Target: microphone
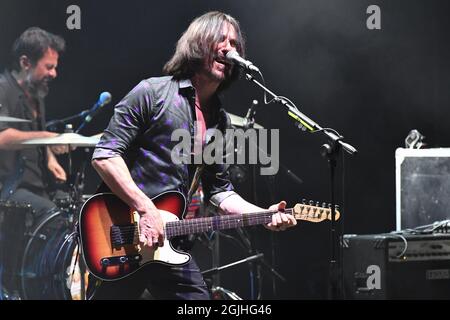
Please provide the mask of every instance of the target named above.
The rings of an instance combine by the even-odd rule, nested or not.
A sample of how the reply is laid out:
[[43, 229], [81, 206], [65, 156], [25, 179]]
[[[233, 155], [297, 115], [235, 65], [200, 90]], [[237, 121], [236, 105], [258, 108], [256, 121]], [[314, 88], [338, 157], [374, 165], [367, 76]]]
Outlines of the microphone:
[[112, 95], [108, 92], [102, 92], [100, 95], [98, 100], [94, 105], [87, 113], [88, 114], [84, 117], [84, 121], [81, 124], [76, 131], [77, 134], [87, 123], [88, 123], [92, 120], [95, 115], [99, 112], [102, 107], [110, 102], [112, 98]]
[[252, 62], [241, 57], [237, 51], [235, 50], [231, 50], [225, 55], [226, 59], [233, 63], [237, 64], [248, 71], [260, 72], [259, 71], [259, 70]]
[[102, 92], [100, 95], [98, 100], [94, 105], [89, 111], [87, 116], [86, 116], [84, 120], [86, 123], [90, 122], [95, 115], [99, 112], [99, 109], [110, 102], [112, 98], [111, 94], [108, 92]]

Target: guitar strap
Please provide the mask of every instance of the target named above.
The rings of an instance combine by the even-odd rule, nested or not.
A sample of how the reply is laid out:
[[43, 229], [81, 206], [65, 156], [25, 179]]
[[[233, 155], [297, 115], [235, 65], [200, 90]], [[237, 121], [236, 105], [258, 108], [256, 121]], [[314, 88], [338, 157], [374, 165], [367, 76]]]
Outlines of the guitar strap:
[[192, 199], [192, 195], [194, 194], [197, 189], [199, 185], [201, 176], [205, 167], [204, 163], [196, 167], [192, 182], [190, 188], [188, 192], [188, 203], [190, 204]]

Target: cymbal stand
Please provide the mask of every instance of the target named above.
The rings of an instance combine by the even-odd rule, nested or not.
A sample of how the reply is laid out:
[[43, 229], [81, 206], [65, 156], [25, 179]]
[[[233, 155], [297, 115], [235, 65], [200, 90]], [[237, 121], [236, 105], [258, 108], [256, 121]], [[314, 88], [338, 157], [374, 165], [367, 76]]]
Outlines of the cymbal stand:
[[203, 276], [208, 275], [212, 275], [211, 279], [212, 281], [211, 286], [211, 290], [214, 300], [217, 295], [221, 295], [227, 297], [232, 300], [244, 300], [234, 292], [222, 287], [221, 284], [220, 273], [221, 271], [230, 267], [238, 265], [245, 262], [249, 262], [254, 259], [260, 257], [251, 257], [238, 261], [222, 266], [220, 266], [220, 232], [214, 232], [211, 238], [212, 246], [208, 246], [212, 252], [212, 268], [201, 272]]
[[[275, 270], [264, 258], [264, 254], [252, 249], [251, 243], [248, 236], [245, 232], [243, 228], [236, 228], [241, 238], [242, 245], [250, 255], [246, 258], [240, 260], [223, 266], [219, 266], [219, 258], [220, 254], [219, 247], [219, 232], [216, 232], [212, 249], [213, 253], [213, 264], [212, 268], [202, 272], [203, 275], [212, 274], [213, 278], [212, 289], [210, 290], [214, 293], [221, 292], [230, 298], [229, 291], [220, 286], [220, 272], [226, 269], [246, 262], [249, 264], [250, 270], [251, 285], [250, 287], [252, 300], [261, 299], [260, 294], [256, 295], [256, 290], [255, 279], [259, 282], [261, 281], [261, 266], [263, 266], [265, 270], [270, 271], [273, 277], [285, 282], [287, 280]], [[233, 297], [237, 296], [234, 292]]]
[[[74, 212], [78, 212], [79, 207], [82, 202], [82, 198], [84, 186], [85, 172], [90, 152], [89, 148], [83, 148], [84, 155], [82, 163], [80, 168], [74, 177], [73, 187], [74, 197], [75, 195], [74, 202], [75, 207], [73, 208]], [[79, 234], [78, 225], [78, 220], [76, 220], [74, 229], [77, 245], [77, 254], [78, 266], [80, 274], [80, 300], [86, 300], [86, 286], [85, 277], [87, 270], [84, 259], [83, 252], [81, 245]]]
[[[87, 271], [82, 251], [80, 247], [81, 244], [79, 240], [78, 225], [78, 221], [77, 217], [78, 211], [82, 202], [82, 198], [84, 186], [85, 172], [87, 165], [88, 154], [90, 150], [87, 147], [83, 149], [84, 155], [83, 160], [79, 169], [77, 172], [73, 172], [72, 153], [71, 145], [68, 145], [68, 173], [69, 181], [68, 179], [69, 195], [69, 209], [72, 214], [72, 221], [74, 229], [74, 234], [77, 245], [77, 255], [72, 273], [74, 273], [77, 262], [80, 275], [80, 296], [81, 300], [86, 300], [85, 277]], [[67, 123], [65, 132], [69, 133], [73, 132], [72, 125]]]
[[[86, 170], [89, 148], [85, 147], [83, 150], [85, 157], [84, 157], [80, 167], [77, 172], [73, 172], [73, 162], [72, 145], [68, 144], [68, 178], [69, 200], [69, 208], [75, 212], [76, 212], [78, 208], [80, 203], [82, 202], [82, 198], [84, 186], [85, 170]], [[72, 125], [67, 123], [65, 133], [73, 133]]]
[[[213, 274], [213, 278], [219, 275], [220, 272], [225, 269], [244, 263], [252, 263], [252, 261], [263, 258], [263, 253], [257, 254], [234, 262], [223, 266], [216, 266], [210, 269], [206, 270], [201, 273], [204, 275]], [[232, 300], [244, 300], [233, 292], [220, 286], [217, 282], [213, 280], [213, 285], [211, 290], [213, 294], [219, 293], [223, 294]]]
[[[242, 242], [251, 256], [257, 255], [261, 255], [260, 259], [254, 262], [250, 260], [249, 264], [251, 275], [250, 274], [252, 284], [251, 289], [251, 299], [257, 300], [261, 298], [261, 289], [262, 279], [261, 272], [263, 266], [265, 271], [269, 271], [271, 275], [274, 283], [277, 279], [284, 282], [287, 280], [271, 265], [267, 262], [262, 253], [261, 253], [253, 247], [249, 234], [245, 230], [244, 228], [236, 228], [237, 231], [240, 237]], [[257, 290], [259, 292], [257, 296], [256, 294]]]

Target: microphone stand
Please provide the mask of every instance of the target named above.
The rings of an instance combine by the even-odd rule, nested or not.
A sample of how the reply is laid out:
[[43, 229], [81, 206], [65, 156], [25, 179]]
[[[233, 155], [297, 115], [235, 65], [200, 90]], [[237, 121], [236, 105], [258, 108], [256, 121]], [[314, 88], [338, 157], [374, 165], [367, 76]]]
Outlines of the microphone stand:
[[[266, 261], [262, 253], [259, 253], [258, 250], [253, 249], [252, 243], [249, 234], [242, 228], [236, 228], [237, 232], [241, 238], [242, 242], [250, 255], [261, 255], [259, 261], [272, 275], [274, 282], [276, 277], [283, 282], [286, 282], [286, 279], [272, 266]], [[261, 274], [260, 265], [254, 265], [253, 261], [249, 261], [249, 267], [251, 271], [251, 284], [252, 282], [251, 291], [251, 299], [255, 301], [258, 297], [255, 294], [256, 290], [255, 289], [255, 272], [256, 274], [256, 280], [258, 280], [258, 290], [261, 290], [260, 286]]]
[[75, 133], [79, 133], [85, 126], [89, 121], [86, 120], [86, 117], [84, 120], [76, 130]]
[[73, 120], [78, 118], [83, 117], [89, 114], [90, 109], [86, 109], [75, 115], [64, 118], [63, 119], [53, 120], [46, 123], [46, 128], [49, 129], [53, 128], [56, 125], [61, 124], [65, 124], [72, 121]]
[[218, 267], [214, 267], [205, 271], [201, 272], [202, 275], [215, 274], [223, 270], [246, 262], [250, 262], [255, 260], [257, 259], [261, 259], [263, 256], [262, 252], [258, 254], [254, 255], [225, 265]]
[[[265, 261], [263, 253], [256, 253], [256, 254], [240, 260], [218, 267], [217, 266], [207, 270], [200, 272], [204, 276], [209, 274], [214, 275], [215, 275], [224, 270], [225, 269], [244, 263], [249, 263], [249, 264], [256, 260], [260, 260], [260, 261], [266, 268], [268, 270], [281, 280], [285, 282], [287, 280], [275, 270]], [[224, 289], [219, 286], [213, 286], [213, 292], [214, 290], [224, 291], [222, 290]], [[252, 301], [255, 297], [251, 297]]]
[[288, 115], [298, 122], [298, 126], [304, 131], [308, 130], [310, 133], [321, 132], [326, 136], [328, 143], [323, 144], [320, 151], [322, 156], [327, 159], [330, 171], [330, 184], [331, 216], [331, 226], [330, 231], [331, 245], [331, 249], [329, 283], [329, 299], [335, 299], [342, 297], [342, 288], [339, 288], [339, 280], [340, 254], [339, 240], [341, 235], [337, 234], [336, 228], [335, 209], [335, 171], [336, 165], [341, 149], [352, 155], [358, 151], [351, 145], [343, 141], [344, 137], [339, 135], [336, 131], [328, 128], [323, 128], [301, 112], [286, 99], [275, 94], [258, 81], [250, 74], [246, 71], [246, 79], [254, 83], [272, 97], [274, 101], [280, 104], [288, 109]]
[[[271, 254], [272, 266], [262, 257], [260, 261], [272, 274], [272, 284], [273, 296], [276, 296], [277, 290], [276, 278], [284, 282], [287, 280], [277, 272], [273, 266], [275, 263], [275, 245], [276, 241], [274, 233], [271, 233], [271, 237], [270, 240], [272, 249]], [[243, 129], [246, 130], [253, 128], [256, 121], [255, 117], [256, 113], [256, 109], [258, 104], [258, 100], [253, 100], [252, 105], [249, 109], [244, 120]], [[261, 291], [261, 274], [260, 265], [255, 266], [251, 261], [250, 265], [252, 284], [252, 299], [255, 299], [254, 292], [256, 291], [254, 288], [254, 273], [256, 270], [256, 277], [258, 281], [258, 287]], [[253, 248], [248, 233], [244, 230], [238, 227], [237, 231], [250, 255], [256, 252]], [[253, 200], [255, 204], [258, 202], [256, 187], [256, 165], [252, 165], [252, 186]], [[281, 164], [279, 162], [278, 164], [286, 174], [287, 174], [297, 182], [301, 184], [302, 180]], [[271, 202], [274, 202], [273, 190], [270, 185], [271, 181], [268, 182], [271, 198]], [[265, 153], [266, 157], [270, 155], [257, 144], [256, 146], [259, 152]]]
[[85, 116], [83, 121], [80, 125], [75, 131], [75, 133], [79, 133], [88, 123], [90, 123], [93, 118], [100, 110], [106, 103], [98, 105], [98, 107], [95, 106], [91, 109], [87, 111], [86, 116]]

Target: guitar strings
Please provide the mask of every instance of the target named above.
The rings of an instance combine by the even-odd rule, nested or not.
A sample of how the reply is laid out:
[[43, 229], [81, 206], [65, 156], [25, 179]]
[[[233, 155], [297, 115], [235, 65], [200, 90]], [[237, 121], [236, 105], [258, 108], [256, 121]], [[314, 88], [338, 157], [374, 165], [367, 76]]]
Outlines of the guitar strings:
[[[231, 215], [227, 215], [215, 217], [209, 217], [186, 220], [171, 221], [166, 223], [165, 228], [166, 233], [169, 237], [183, 234], [198, 231], [199, 232], [205, 229], [214, 229], [213, 224], [224, 227], [229, 227], [229, 228], [241, 226], [252, 225], [259, 223], [270, 222], [267, 218], [278, 211], [264, 211], [250, 214]], [[137, 227], [134, 225], [130, 225], [126, 226], [119, 226], [121, 236], [129, 236], [137, 232]], [[323, 208], [319, 210], [314, 210], [312, 216], [310, 212], [296, 215], [303, 218], [316, 218], [330, 209]], [[285, 209], [286, 213], [291, 214], [294, 210], [293, 208]], [[242, 219], [237, 219], [238, 215]], [[301, 206], [302, 209], [305, 206]]]

